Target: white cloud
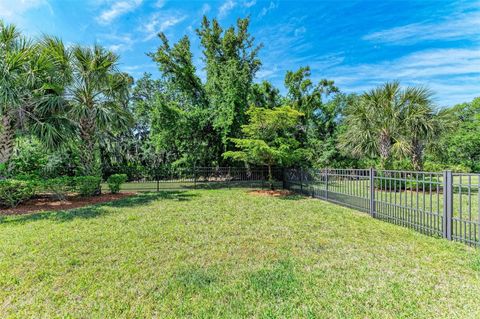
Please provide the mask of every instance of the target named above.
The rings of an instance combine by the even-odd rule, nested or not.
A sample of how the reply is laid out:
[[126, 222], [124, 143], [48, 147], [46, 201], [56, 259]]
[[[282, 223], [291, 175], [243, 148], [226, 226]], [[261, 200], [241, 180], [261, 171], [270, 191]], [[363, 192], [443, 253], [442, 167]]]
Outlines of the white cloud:
[[121, 1], [118, 1], [111, 3], [110, 7], [102, 12], [97, 18], [97, 22], [104, 24], [108, 24], [120, 16], [133, 11], [137, 8], [142, 4], [143, 0], [125, 0]]
[[303, 27], [297, 28], [295, 29], [294, 34], [297, 37], [305, 33], [306, 32], [306, 28], [302, 26]]
[[45, 7], [49, 9], [50, 14], [53, 14], [53, 10], [47, 0], [0, 0], [0, 18], [5, 19], [7, 23], [17, 23], [21, 22], [23, 18], [23, 14], [31, 10], [40, 8], [41, 7]]
[[208, 4], [204, 4], [202, 7], [201, 12], [202, 15], [204, 15], [210, 12], [211, 8], [212, 7]]
[[132, 50], [134, 45], [136, 41], [134, 40], [130, 34], [120, 34], [122, 35], [114, 34], [108, 34], [106, 35], [102, 35], [101, 37], [106, 44], [106, 48], [117, 53], [119, 53]]
[[278, 4], [277, 4], [272, 1], [271, 1], [268, 7], [264, 7], [261, 11], [259, 15], [259, 17], [263, 17], [264, 16], [270, 11], [278, 7]]
[[472, 13], [455, 15], [443, 20], [431, 22], [414, 23], [383, 30], [365, 35], [362, 39], [374, 42], [393, 44], [412, 44], [427, 40], [452, 40], [461, 39], [480, 40], [480, 12], [477, 11]]
[[160, 8], [161, 8], [165, 5], [166, 1], [167, 0], [157, 0], [155, 4], [155, 7]]
[[229, 14], [229, 12], [238, 4], [234, 1], [232, 0], [228, 0], [222, 4], [219, 8], [218, 13], [218, 17], [219, 19], [223, 18]]
[[149, 40], [156, 36], [158, 33], [163, 32], [172, 27], [185, 20], [187, 16], [169, 13], [163, 12], [165, 13], [157, 13], [151, 16], [148, 22], [143, 25], [141, 30], [146, 34], [145, 41]]
[[[261, 79], [261, 80], [269, 78], [276, 74], [280, 72], [278, 65], [273, 65], [273, 67], [269, 68], [261, 68], [256, 74], [256, 78]], [[281, 71], [282, 73], [284, 72], [282, 71]]]
[[255, 5], [257, 1], [256, 0], [253, 0], [249, 1], [245, 1], [243, 4], [244, 7], [249, 8]]
[[369, 64], [351, 65], [342, 65], [328, 69], [328, 76], [337, 82], [341, 87], [351, 91], [359, 92], [393, 79], [399, 80], [405, 85], [426, 85], [436, 92], [439, 105], [450, 105], [471, 99], [480, 95], [480, 86], [476, 83], [480, 83], [480, 47], [468, 49], [432, 49], [412, 53], [398, 59]]

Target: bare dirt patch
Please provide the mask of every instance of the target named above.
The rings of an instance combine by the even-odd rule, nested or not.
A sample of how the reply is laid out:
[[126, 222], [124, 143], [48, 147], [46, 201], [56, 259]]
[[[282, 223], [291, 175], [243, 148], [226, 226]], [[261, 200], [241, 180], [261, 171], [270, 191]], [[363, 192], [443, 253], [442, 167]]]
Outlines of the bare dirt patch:
[[269, 196], [276, 197], [289, 196], [294, 194], [291, 191], [287, 190], [253, 190], [248, 192], [250, 194], [258, 196]]
[[26, 214], [35, 212], [64, 210], [68, 209], [79, 208], [91, 205], [113, 201], [135, 195], [135, 193], [119, 193], [115, 194], [104, 194], [92, 197], [82, 197], [76, 196], [68, 197], [65, 201], [54, 200], [48, 197], [41, 197], [30, 200], [14, 208], [0, 208], [0, 215], [11, 215]]

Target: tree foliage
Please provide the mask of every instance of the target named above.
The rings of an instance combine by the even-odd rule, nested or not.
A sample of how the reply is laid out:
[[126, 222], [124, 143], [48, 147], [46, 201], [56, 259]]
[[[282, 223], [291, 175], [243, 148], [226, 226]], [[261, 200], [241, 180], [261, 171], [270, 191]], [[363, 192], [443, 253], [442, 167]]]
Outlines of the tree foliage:
[[238, 150], [234, 151], [227, 151], [222, 155], [226, 158], [230, 158], [236, 161], [241, 161], [249, 164], [268, 167], [270, 180], [272, 179], [271, 168], [276, 165], [285, 167], [289, 167], [295, 163], [299, 162], [304, 154], [304, 150], [300, 147], [300, 143], [295, 139], [294, 134], [304, 114], [288, 106], [282, 106], [271, 109], [251, 106], [247, 113], [249, 117], [249, 122], [241, 128], [245, 138], [231, 138]]
[[346, 109], [345, 129], [340, 138], [339, 147], [355, 156], [380, 157], [380, 168], [390, 168], [395, 155], [400, 158], [409, 156], [415, 169], [422, 169], [424, 146], [440, 132], [446, 119], [440, 118], [433, 107], [431, 99], [431, 93], [428, 89], [421, 87], [408, 87], [402, 89], [399, 82], [390, 82], [366, 92], [352, 102]]
[[204, 17], [196, 32], [202, 55], [196, 58], [192, 52], [190, 37], [185, 36], [173, 43], [161, 32], [157, 51], [148, 54], [160, 71], [159, 79], [147, 73], [135, 81], [127, 74], [119, 70], [119, 56], [100, 46], [65, 46], [59, 38], [45, 36], [33, 41], [22, 35], [15, 26], [0, 22], [0, 176], [41, 178], [71, 175], [101, 175], [105, 178], [114, 174], [125, 174], [129, 180], [156, 177], [170, 170], [183, 167], [241, 165], [258, 166], [364, 167], [377, 165], [383, 168], [436, 169], [450, 168], [480, 171], [480, 98], [449, 108], [440, 109], [433, 103], [432, 92], [424, 87], [401, 87], [399, 82], [389, 82], [360, 94], [343, 94], [332, 80], [319, 78], [308, 66], [286, 72], [282, 89], [267, 81], [260, 81], [256, 76], [262, 65], [259, 54], [262, 47], [249, 32], [250, 18], [238, 19], [233, 26], [222, 27], [218, 20]]

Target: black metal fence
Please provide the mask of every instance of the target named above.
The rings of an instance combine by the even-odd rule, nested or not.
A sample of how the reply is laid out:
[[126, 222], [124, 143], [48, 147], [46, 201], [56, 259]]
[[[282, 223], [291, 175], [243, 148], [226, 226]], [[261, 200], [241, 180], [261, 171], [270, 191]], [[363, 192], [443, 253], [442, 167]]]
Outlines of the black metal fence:
[[480, 174], [469, 174], [453, 173], [450, 171], [436, 172], [397, 171], [385, 170], [363, 169], [290, 169], [285, 171], [284, 181], [285, 187], [293, 191], [357, 209], [368, 213], [373, 217], [414, 229], [425, 234], [463, 242], [475, 246], [480, 246]]
[[[451, 171], [435, 172], [401, 171], [366, 169], [286, 169], [276, 168], [272, 170], [274, 188], [285, 188], [303, 194], [329, 201], [368, 213], [373, 217], [414, 229], [425, 234], [463, 242], [475, 246], [480, 246], [480, 174], [451, 173]], [[270, 187], [267, 168], [217, 167], [196, 167], [198, 168], [179, 169], [163, 172], [155, 178], [127, 182], [122, 187], [122, 191], [149, 191], [245, 187], [266, 188]]]
[[[153, 178], [147, 178], [128, 182], [122, 185], [121, 190], [125, 192], [159, 191], [168, 190], [211, 188], [255, 187], [267, 188], [271, 185], [268, 176], [268, 170], [265, 168], [224, 167], [196, 167], [194, 168], [181, 168], [163, 171]], [[276, 188], [283, 187], [283, 170], [278, 168], [272, 169], [273, 183]]]

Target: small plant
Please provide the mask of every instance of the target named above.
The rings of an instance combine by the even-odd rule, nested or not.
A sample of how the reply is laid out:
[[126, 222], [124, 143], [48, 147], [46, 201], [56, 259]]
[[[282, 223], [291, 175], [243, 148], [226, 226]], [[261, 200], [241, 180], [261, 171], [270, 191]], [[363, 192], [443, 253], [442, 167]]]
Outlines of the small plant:
[[80, 177], [76, 177], [75, 180], [76, 187], [78, 192], [82, 197], [86, 197], [98, 195], [101, 193], [101, 178], [97, 176], [82, 176]]
[[58, 177], [56, 178], [48, 179], [42, 182], [42, 187], [46, 192], [51, 193], [54, 198], [58, 200], [65, 200], [68, 194], [69, 193], [75, 191], [75, 180], [70, 177]]
[[9, 179], [10, 180], [0, 180], [0, 205], [12, 208], [34, 196], [34, 188], [29, 182]]
[[127, 180], [127, 175], [125, 174], [112, 174], [107, 180], [108, 186], [112, 194], [115, 194], [119, 192], [121, 188], [121, 184], [125, 183]]

